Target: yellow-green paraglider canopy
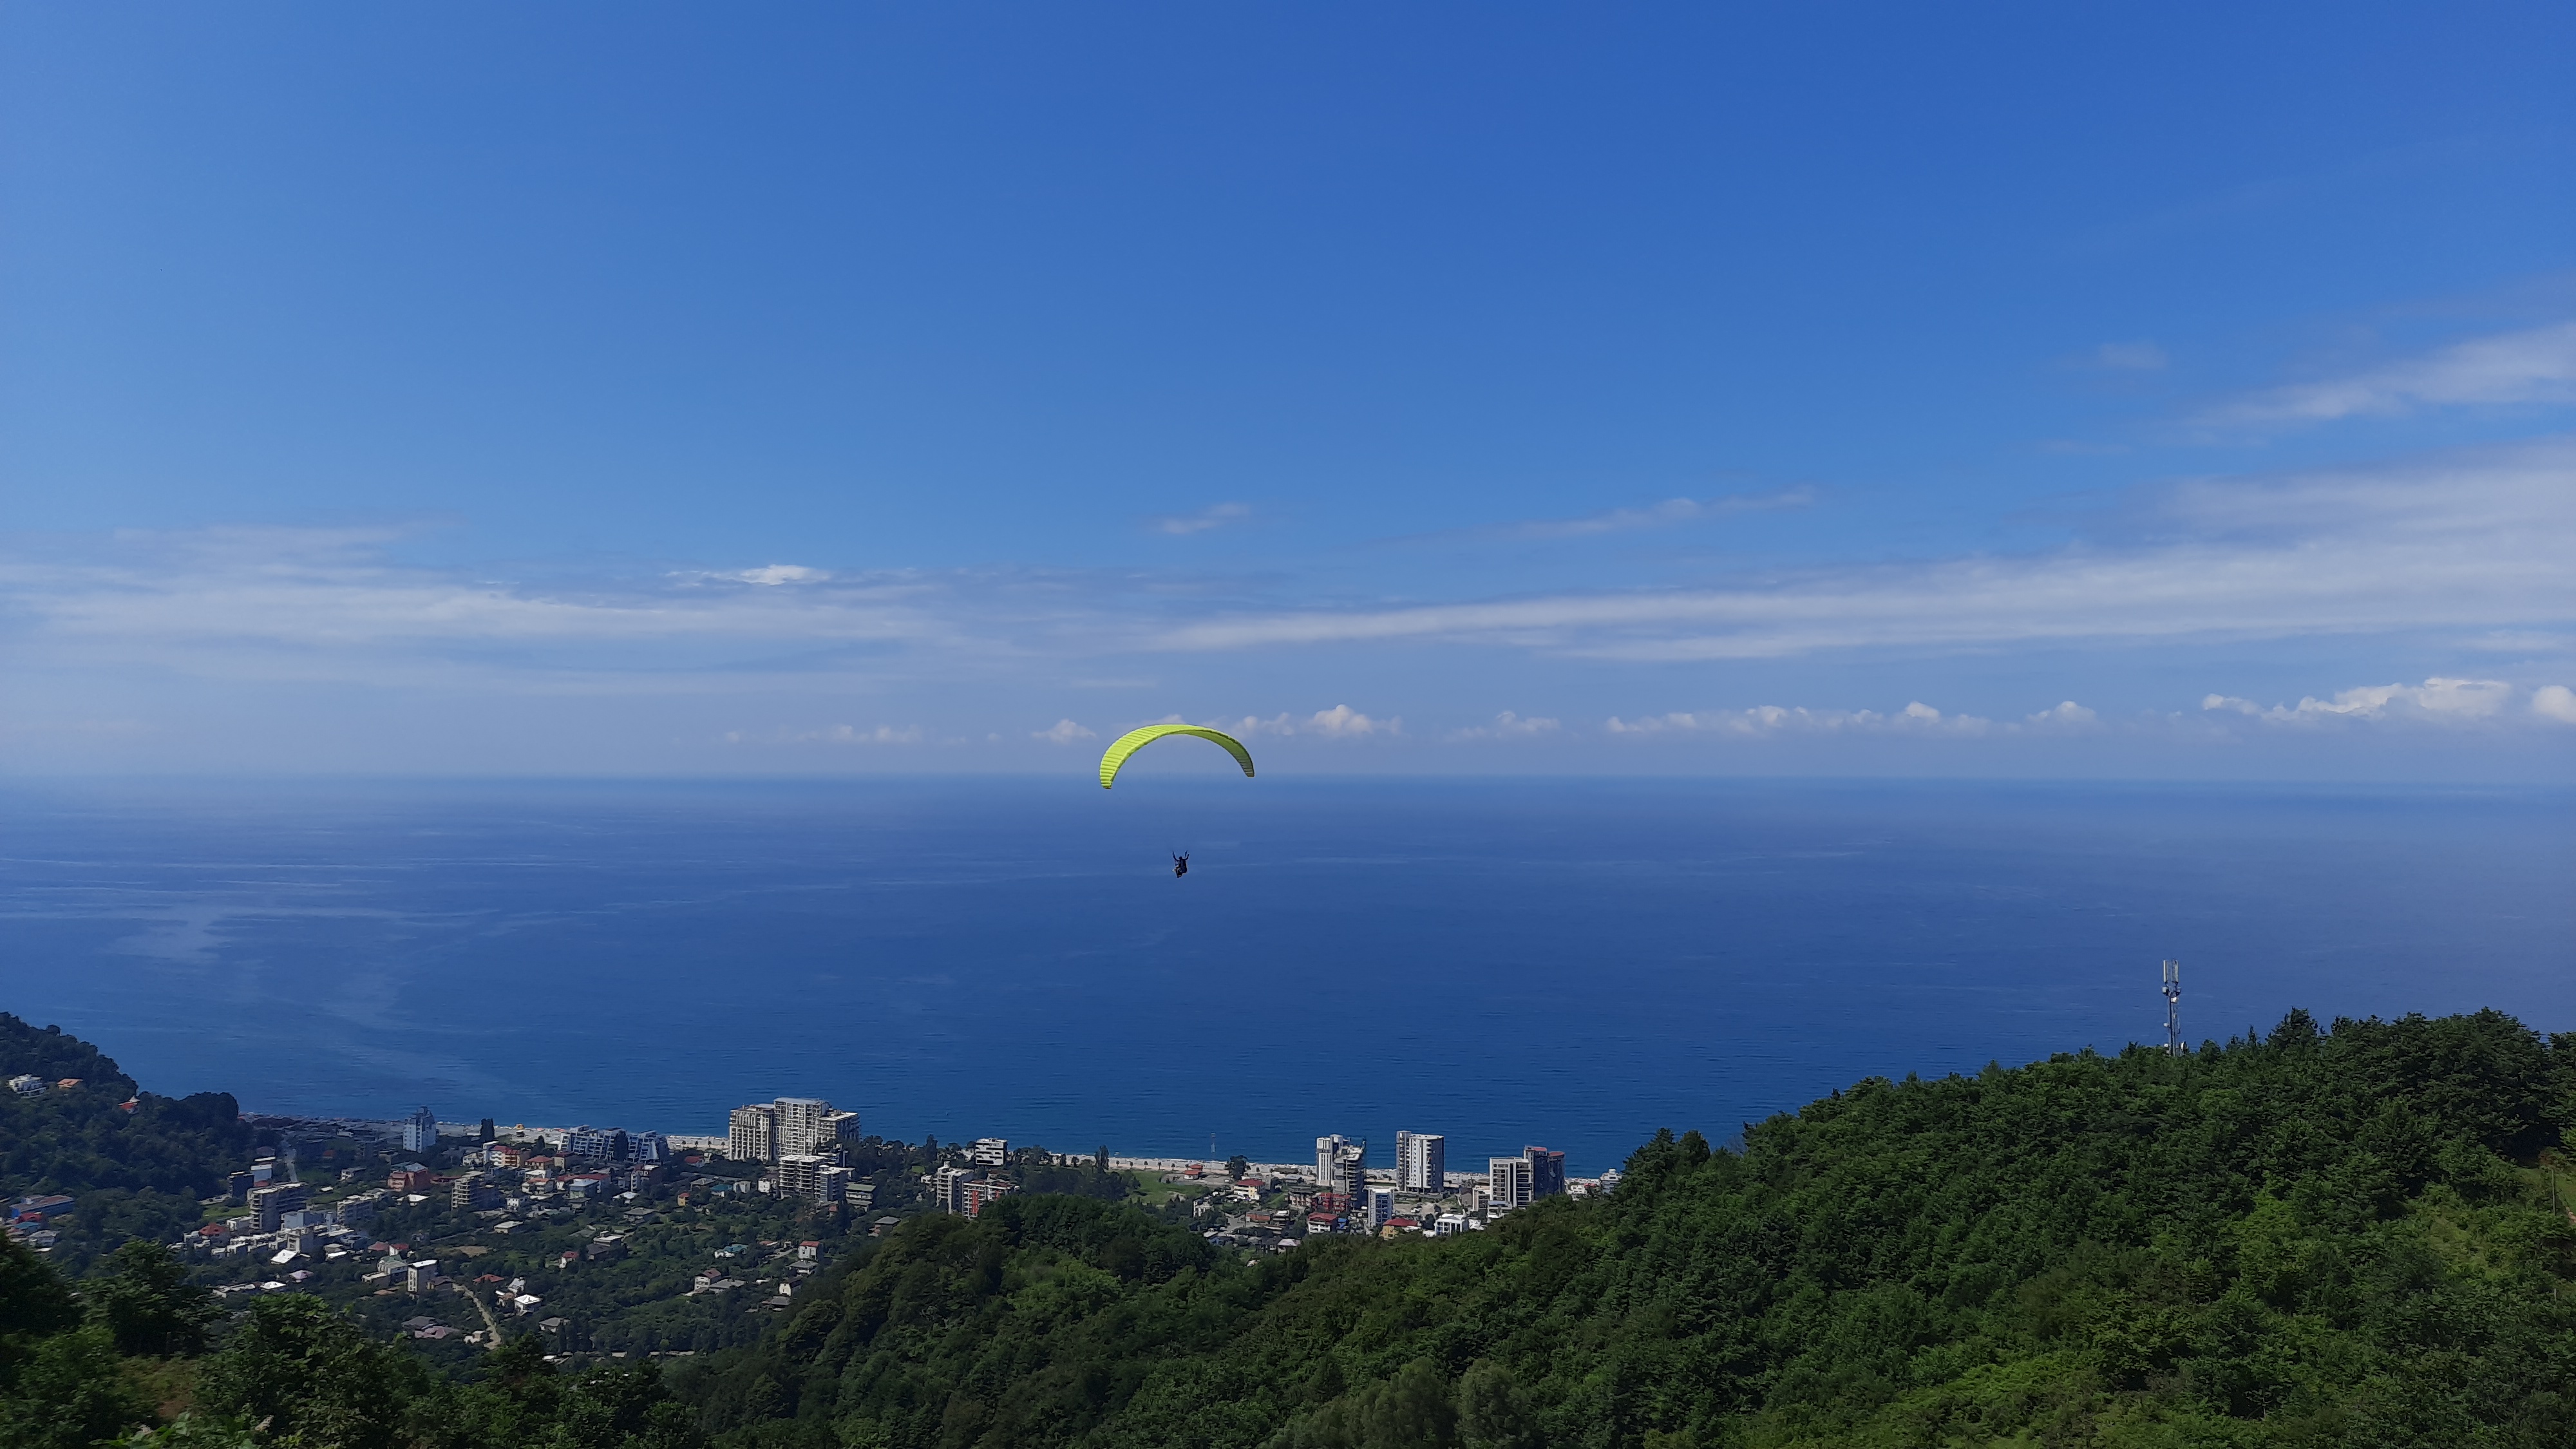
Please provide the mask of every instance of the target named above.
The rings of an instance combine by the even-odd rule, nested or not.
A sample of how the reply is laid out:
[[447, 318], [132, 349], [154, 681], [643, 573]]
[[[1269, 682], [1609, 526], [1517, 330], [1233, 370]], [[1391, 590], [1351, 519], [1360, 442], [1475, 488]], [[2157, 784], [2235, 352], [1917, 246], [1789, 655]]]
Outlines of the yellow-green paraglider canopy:
[[1210, 728], [1183, 724], [1165, 723], [1144, 726], [1122, 735], [1110, 745], [1101, 760], [1099, 775], [1102, 788], [1110, 789], [1119, 770], [1131, 755], [1153, 741], [1172, 735], [1187, 735], [1203, 738], [1219, 745], [1234, 757], [1247, 777], [1255, 775], [1254, 762], [1246, 749], [1240, 742], [1220, 731]]

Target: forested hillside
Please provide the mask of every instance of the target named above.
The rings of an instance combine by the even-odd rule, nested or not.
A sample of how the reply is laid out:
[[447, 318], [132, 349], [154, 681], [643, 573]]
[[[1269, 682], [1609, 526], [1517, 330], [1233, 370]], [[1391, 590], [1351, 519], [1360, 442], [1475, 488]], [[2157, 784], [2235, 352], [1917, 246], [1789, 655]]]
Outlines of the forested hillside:
[[1657, 1135], [1608, 1199], [1547, 1201], [1452, 1240], [1331, 1238], [1248, 1262], [1132, 1205], [1072, 1196], [1006, 1197], [980, 1218], [919, 1217], [825, 1273], [758, 1347], [665, 1362], [547, 1362], [527, 1338], [446, 1374], [311, 1297], [279, 1293], [228, 1319], [150, 1244], [125, 1247], [105, 1273], [67, 1284], [22, 1248], [0, 1249], [0, 1444], [82, 1449], [184, 1411], [157, 1443], [391, 1449], [683, 1449], [702, 1444], [850, 1449], [1218, 1449], [1470, 1449], [1992, 1445], [2553, 1447], [2576, 1442], [2576, 1230], [2555, 1171], [2576, 1078], [2576, 1035], [2544, 1039], [2502, 1015], [2316, 1025], [2296, 1012], [2271, 1033], [2180, 1056], [2082, 1054], [1942, 1081], [1872, 1081], [1747, 1130], [1741, 1152], [1713, 1151], [1698, 1132]]
[[744, 1445], [1535, 1446], [2102, 1444], [2560, 1445], [2576, 1441], [2576, 1234], [2549, 1168], [2569, 1103], [2571, 1037], [2549, 1040], [2494, 1015], [2337, 1024], [2329, 1036], [2295, 1013], [2273, 1033], [2184, 1056], [2083, 1054], [1943, 1081], [1870, 1082], [1749, 1130], [1741, 1153], [1713, 1152], [1697, 1133], [1657, 1136], [1608, 1201], [1550, 1201], [1458, 1240], [1332, 1240], [1238, 1268], [1130, 1210], [1044, 1200], [1005, 1202], [983, 1222], [918, 1222], [757, 1352], [683, 1387], [730, 1442]]
[[51, 1215], [48, 1226], [60, 1233], [50, 1256], [73, 1273], [130, 1237], [169, 1238], [197, 1223], [197, 1199], [224, 1191], [225, 1175], [247, 1164], [253, 1138], [230, 1094], [203, 1093], [177, 1100], [143, 1091], [97, 1048], [54, 1027], [36, 1028], [16, 1016], [0, 1011], [0, 1081], [29, 1074], [42, 1080], [44, 1089], [28, 1094], [0, 1089], [0, 1192], [11, 1200], [30, 1195], [69, 1195], [76, 1203], [69, 1215]]

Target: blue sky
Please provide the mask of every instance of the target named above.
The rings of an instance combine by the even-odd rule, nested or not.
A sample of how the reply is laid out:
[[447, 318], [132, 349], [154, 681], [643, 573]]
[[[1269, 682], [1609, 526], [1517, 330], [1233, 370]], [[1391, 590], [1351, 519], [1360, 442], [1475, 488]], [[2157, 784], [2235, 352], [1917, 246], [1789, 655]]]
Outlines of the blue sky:
[[1164, 716], [1237, 725], [1291, 769], [2555, 779], [2576, 769], [2576, 15], [2559, 6], [1381, 7], [232, 7], [12, 6], [0, 27], [0, 740], [10, 770], [730, 773], [1067, 769], [1116, 729]]

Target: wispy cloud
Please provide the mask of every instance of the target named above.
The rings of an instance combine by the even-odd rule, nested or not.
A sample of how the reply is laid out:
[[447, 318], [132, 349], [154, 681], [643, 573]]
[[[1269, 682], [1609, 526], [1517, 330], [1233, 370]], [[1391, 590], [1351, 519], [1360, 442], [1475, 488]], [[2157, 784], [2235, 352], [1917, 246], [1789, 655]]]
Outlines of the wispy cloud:
[[[1206, 721], [1207, 726], [1241, 736], [1273, 735], [1277, 736], [1314, 735], [1330, 738], [1354, 738], [1402, 734], [1402, 719], [1393, 717], [1377, 718], [1342, 705], [1336, 705], [1298, 720], [1285, 711], [1268, 718], [1248, 715], [1231, 721], [1222, 719]], [[1180, 716], [1166, 716], [1166, 722], [1181, 722]]]
[[1158, 516], [1147, 520], [1150, 531], [1173, 536], [1188, 536], [1221, 528], [1244, 521], [1252, 516], [1253, 511], [1249, 504], [1238, 502], [1225, 502], [1188, 514]]
[[[1313, 606], [1278, 576], [1225, 580], [1120, 571], [1007, 569], [833, 573], [789, 563], [693, 576], [535, 578], [397, 563], [398, 534], [384, 530], [213, 529], [104, 538], [0, 541], [0, 640], [15, 678], [58, 682], [12, 694], [20, 731], [75, 718], [131, 718], [133, 682], [169, 678], [438, 690], [728, 697], [755, 690], [804, 695], [864, 677], [872, 691], [1028, 681], [1138, 686], [1207, 653], [1298, 647], [1495, 648], [1644, 663], [1872, 651], [1926, 652], [2399, 633], [2558, 658], [2576, 619], [2576, 439], [2556, 438], [2371, 467], [2174, 483], [2142, 492], [2128, 511], [2093, 520], [2088, 542], [2025, 552], [1741, 571], [1692, 585]], [[1389, 700], [1382, 715], [1344, 706], [1252, 719], [1255, 730], [1341, 740], [1395, 734], [1402, 726]], [[765, 585], [740, 575], [788, 568], [811, 575]], [[2499, 662], [2476, 672], [2521, 677]], [[724, 725], [690, 725], [703, 740]]]
[[[2276, 724], [2319, 724], [2340, 720], [2394, 720], [2456, 725], [2483, 723], [2513, 717], [2518, 690], [2506, 680], [2436, 677], [2417, 685], [2393, 684], [2362, 686], [2341, 691], [2329, 698], [2303, 697], [2294, 705], [2277, 704], [2267, 707], [2242, 697], [2208, 694], [2200, 704], [2204, 711], [2237, 714]], [[2530, 691], [2522, 712], [2547, 720], [2576, 723], [2576, 696], [2563, 686], [2549, 685]]]
[[765, 586], [776, 586], [794, 583], [819, 582], [827, 580], [832, 576], [826, 571], [805, 566], [786, 564], [771, 564], [765, 566], [738, 572], [733, 577], [747, 583]]
[[1766, 705], [1736, 710], [1674, 712], [1628, 720], [1613, 716], [1606, 721], [1604, 730], [1613, 735], [1711, 734], [1744, 737], [1763, 737], [1794, 733], [1896, 732], [1974, 736], [1985, 734], [1997, 728], [1993, 720], [1971, 715], [1945, 713], [1918, 700], [1890, 713]]
[[1638, 661], [1778, 657], [1831, 649], [1980, 647], [2052, 641], [2262, 637], [2452, 626], [2497, 627], [2576, 619], [2576, 572], [2565, 565], [2576, 544], [2576, 445], [2561, 437], [2527, 445], [2413, 460], [2400, 466], [2184, 485], [2156, 494], [2148, 523], [2161, 540], [2122, 547], [2097, 542], [2039, 553], [1788, 571], [1727, 588], [1651, 589], [1357, 609], [1241, 613], [1194, 621], [1160, 634], [1156, 648], [1191, 651], [1366, 642], [1457, 641]]
[[897, 727], [882, 725], [867, 730], [844, 723], [807, 730], [779, 730], [764, 734], [731, 730], [722, 737], [729, 745], [783, 745], [820, 743], [830, 745], [863, 746], [911, 745], [923, 742], [926, 734], [920, 726]]
[[2220, 406], [2203, 415], [2201, 422], [2224, 426], [2312, 423], [2362, 416], [2398, 415], [2426, 407], [2576, 402], [2576, 321], [2461, 342], [2426, 354], [2341, 377], [2269, 389]]
[[1046, 729], [1032, 732], [1032, 738], [1046, 740], [1058, 744], [1069, 744], [1079, 740], [1096, 738], [1096, 732], [1082, 726], [1069, 718], [1060, 718], [1055, 724]]
[[1510, 710], [1498, 712], [1492, 724], [1455, 730], [1448, 735], [1450, 740], [1525, 739], [1562, 734], [1561, 720], [1548, 717], [1523, 717]]
[[1667, 527], [1736, 515], [1798, 509], [1814, 504], [1815, 491], [1803, 486], [1769, 494], [1720, 496], [1704, 499], [1678, 497], [1645, 506], [1621, 508], [1569, 518], [1529, 520], [1450, 531], [1428, 537], [1472, 541], [1502, 541], [1571, 539]]
[[1889, 712], [1766, 705], [1751, 708], [1670, 712], [1631, 720], [1613, 716], [1605, 724], [1606, 733], [1625, 736], [1706, 735], [1742, 738], [1768, 738], [1795, 735], [1877, 734], [1927, 737], [1974, 738], [1997, 735], [2082, 733], [2099, 724], [2097, 712], [2068, 699], [2015, 721], [1999, 721], [1971, 714], [1949, 713], [1917, 700]]

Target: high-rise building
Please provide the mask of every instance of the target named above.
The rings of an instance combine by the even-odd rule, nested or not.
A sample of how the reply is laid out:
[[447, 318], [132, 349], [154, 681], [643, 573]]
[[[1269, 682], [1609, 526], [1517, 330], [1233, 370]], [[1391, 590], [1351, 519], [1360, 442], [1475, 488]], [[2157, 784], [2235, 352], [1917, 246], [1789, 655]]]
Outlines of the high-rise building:
[[1530, 1161], [1525, 1157], [1498, 1158], [1489, 1158], [1489, 1212], [1501, 1212], [1528, 1205], [1532, 1200], [1532, 1173]]
[[270, 1233], [279, 1231], [285, 1212], [304, 1208], [306, 1204], [306, 1190], [300, 1183], [280, 1182], [253, 1189], [248, 1198], [255, 1232]]
[[428, 1152], [436, 1147], [438, 1140], [438, 1128], [436, 1118], [429, 1108], [423, 1106], [403, 1123], [402, 1140], [405, 1151], [417, 1153]]
[[631, 1135], [628, 1143], [630, 1160], [640, 1164], [657, 1164], [666, 1160], [670, 1154], [666, 1135], [658, 1131], [646, 1130]]
[[932, 1191], [933, 1200], [942, 1212], [953, 1214], [966, 1212], [965, 1184], [976, 1176], [972, 1168], [945, 1166], [938, 1169], [933, 1176]]
[[626, 1132], [618, 1128], [595, 1128], [586, 1125], [573, 1128], [565, 1134], [564, 1153], [568, 1159], [598, 1162], [624, 1161], [628, 1158], [629, 1142]]
[[727, 1157], [740, 1162], [767, 1162], [779, 1157], [779, 1135], [775, 1107], [765, 1104], [752, 1104], [733, 1109], [729, 1123]]
[[467, 1172], [452, 1180], [449, 1185], [450, 1192], [449, 1201], [451, 1208], [463, 1210], [480, 1210], [499, 1206], [501, 1195], [499, 1189], [481, 1172]]
[[1346, 1198], [1356, 1200], [1365, 1185], [1366, 1148], [1364, 1143], [1353, 1142], [1335, 1134], [1316, 1139], [1317, 1177], [1319, 1190], [1342, 1193]]
[[1532, 1198], [1566, 1194], [1565, 1153], [1538, 1146], [1526, 1146], [1522, 1155], [1529, 1165]]
[[1008, 1166], [1009, 1146], [1007, 1139], [995, 1138], [975, 1139], [969, 1150], [969, 1160], [978, 1167], [997, 1169]]
[[1369, 1230], [1374, 1231], [1384, 1226], [1394, 1215], [1395, 1189], [1373, 1186], [1367, 1189], [1365, 1201], [1364, 1219]]
[[960, 1189], [963, 1210], [969, 1217], [978, 1217], [985, 1206], [1016, 1190], [1016, 1185], [1006, 1181], [991, 1179], [975, 1179], [964, 1182]]
[[819, 1155], [826, 1145], [837, 1146], [837, 1131], [832, 1134], [834, 1141], [825, 1143], [827, 1126], [834, 1110], [828, 1102], [818, 1099], [780, 1097], [773, 1103], [777, 1126], [777, 1151], [779, 1155]]
[[856, 1140], [859, 1114], [837, 1110], [822, 1099], [781, 1097], [768, 1104], [755, 1104], [735, 1109], [729, 1123], [727, 1156], [740, 1161], [776, 1161], [785, 1156], [823, 1156], [840, 1163], [842, 1142]]
[[825, 1203], [842, 1202], [851, 1173], [828, 1156], [817, 1154], [788, 1154], [780, 1158], [772, 1175], [773, 1191], [778, 1195]]
[[1445, 1135], [1398, 1131], [1397, 1136], [1397, 1185], [1400, 1190], [1419, 1193], [1440, 1194], [1446, 1192], [1445, 1151]]

